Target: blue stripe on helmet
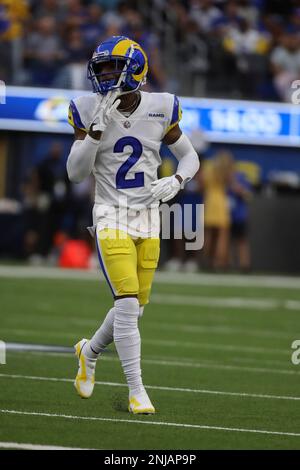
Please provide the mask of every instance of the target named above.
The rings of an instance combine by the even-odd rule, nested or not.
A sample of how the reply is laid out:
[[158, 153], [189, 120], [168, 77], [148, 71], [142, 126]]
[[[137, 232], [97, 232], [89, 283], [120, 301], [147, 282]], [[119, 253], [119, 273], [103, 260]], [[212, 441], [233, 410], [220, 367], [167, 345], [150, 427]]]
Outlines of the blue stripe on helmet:
[[114, 48], [117, 43], [125, 39], [129, 39], [127, 37], [123, 36], [116, 36], [112, 38], [103, 42], [96, 48], [95, 52], [98, 53], [105, 52], [103, 51], [108, 51], [108, 55], [111, 55]]

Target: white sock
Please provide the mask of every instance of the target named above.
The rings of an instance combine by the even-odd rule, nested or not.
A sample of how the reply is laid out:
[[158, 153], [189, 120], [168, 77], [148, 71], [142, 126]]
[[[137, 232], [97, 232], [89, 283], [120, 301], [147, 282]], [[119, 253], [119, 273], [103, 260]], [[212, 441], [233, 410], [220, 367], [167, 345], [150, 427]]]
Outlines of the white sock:
[[139, 309], [139, 317], [140, 319], [143, 315], [144, 310], [144, 306], [140, 306]]
[[139, 307], [138, 299], [130, 297], [116, 300], [114, 306], [115, 313], [114, 316], [114, 341], [123, 369], [129, 388], [129, 395], [135, 395], [144, 390], [141, 375], [141, 367], [140, 363], [141, 351], [141, 341], [138, 327]]
[[84, 347], [84, 353], [87, 357], [92, 359], [96, 359], [101, 352], [111, 343], [113, 342], [113, 332], [114, 312], [115, 308], [111, 308], [107, 314], [101, 326], [95, 333], [91, 339]]

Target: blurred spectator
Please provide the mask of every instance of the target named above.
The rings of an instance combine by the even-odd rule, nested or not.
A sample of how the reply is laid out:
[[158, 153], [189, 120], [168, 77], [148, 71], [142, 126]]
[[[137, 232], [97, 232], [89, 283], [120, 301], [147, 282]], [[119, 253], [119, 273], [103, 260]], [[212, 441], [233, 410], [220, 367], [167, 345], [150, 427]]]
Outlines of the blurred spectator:
[[105, 27], [105, 28], [109, 28], [113, 25], [116, 29], [121, 31], [123, 28], [126, 22], [126, 16], [127, 12], [131, 12], [132, 11], [130, 6], [125, 2], [121, 2], [116, 10], [112, 9], [108, 9], [104, 11], [102, 20]]
[[41, 237], [43, 223], [47, 217], [47, 213], [49, 208], [49, 199], [42, 194], [40, 190], [40, 183], [37, 171], [33, 169], [22, 185], [23, 202], [24, 238], [24, 256], [27, 258], [36, 257], [41, 258], [42, 245], [43, 241]]
[[126, 23], [124, 34], [139, 43], [146, 53], [149, 61], [149, 71], [147, 76], [148, 90], [151, 91], [158, 91], [164, 89], [166, 79], [161, 60], [161, 52], [159, 46], [159, 40], [156, 35], [147, 31], [140, 15], [132, 10], [131, 16], [127, 15], [127, 25]]
[[63, 147], [59, 141], [53, 141], [48, 152], [37, 166], [31, 170], [22, 186], [24, 222], [24, 254], [32, 263], [50, 262], [56, 264], [62, 247], [67, 239], [80, 239], [89, 244], [91, 243], [90, 237], [86, 228], [91, 225], [91, 215], [93, 203], [94, 184], [91, 177], [79, 184], [73, 184], [69, 182], [65, 169], [65, 161]]
[[39, 18], [36, 25], [37, 29], [30, 34], [26, 41], [25, 53], [24, 55], [27, 68], [30, 74], [29, 84], [39, 86], [51, 86], [53, 83], [63, 58], [62, 43], [57, 31], [57, 27], [54, 18], [50, 16]]
[[[0, 78], [10, 83], [38, 86], [59, 86], [84, 89], [88, 87], [85, 78], [86, 61], [97, 44], [110, 35], [127, 35], [140, 42], [149, 56], [149, 66], [148, 89], [156, 91], [170, 90], [180, 94], [238, 97], [252, 99], [275, 99], [290, 100], [289, 88], [294, 76], [299, 73], [298, 56], [300, 21], [300, 2], [296, 0], [189, 0], [109, 0], [0, 0]], [[271, 61], [274, 80], [267, 64]]]
[[191, 19], [197, 23], [201, 31], [206, 32], [204, 33], [211, 31], [213, 23], [222, 17], [222, 11], [214, 5], [214, 0], [191, 0], [190, 5], [189, 15]]
[[257, 89], [262, 81], [267, 69], [267, 61], [265, 57], [268, 50], [270, 41], [267, 35], [261, 33], [255, 29], [251, 28], [250, 23], [245, 18], [241, 18], [235, 26], [229, 27], [224, 36], [223, 46], [227, 53], [231, 55], [234, 67], [232, 71], [232, 79], [234, 76], [236, 81], [234, 85], [236, 89], [240, 89], [242, 95], [253, 98], [257, 95]]
[[76, 28], [84, 26], [88, 21], [88, 11], [86, 6], [84, 6], [82, 0], [65, 0], [66, 7], [64, 17], [64, 25], [67, 31], [70, 28]]
[[264, 54], [268, 51], [268, 47], [269, 41], [268, 37], [263, 35], [255, 29], [251, 28], [250, 24], [247, 19], [241, 18], [235, 26], [228, 28], [227, 32], [224, 37], [224, 45], [225, 49], [237, 55], [246, 54]]
[[208, 48], [207, 43], [198, 25], [195, 20], [190, 19], [187, 24], [187, 32], [185, 36], [182, 48], [182, 56], [184, 64], [183, 73], [181, 77], [182, 87], [182, 93], [187, 96], [190, 94], [197, 96], [204, 96], [206, 87], [206, 76], [209, 69]]
[[63, 159], [63, 148], [59, 142], [53, 142], [48, 153], [38, 166], [31, 171], [23, 185], [23, 193], [25, 236], [25, 253], [27, 256], [36, 255], [43, 258], [48, 256], [51, 250], [55, 234], [63, 227], [63, 219], [68, 212], [70, 202], [69, 197], [69, 190], [70, 184], [67, 178], [65, 170], [65, 163]]
[[249, 24], [250, 24], [252, 28], [256, 28], [258, 22], [259, 16], [259, 12], [257, 6], [252, 0], [239, 0], [238, 5], [238, 15], [242, 18], [246, 19]]
[[258, 30], [261, 31], [266, 34], [269, 35], [271, 42], [274, 46], [279, 44], [279, 40], [281, 37], [284, 31], [284, 23], [283, 18], [278, 15], [272, 14], [268, 15], [264, 15], [258, 25]]
[[205, 262], [208, 267], [214, 269], [228, 269], [229, 251], [230, 219], [230, 213], [227, 192], [232, 183], [234, 172], [234, 161], [232, 155], [224, 150], [215, 155], [213, 159], [206, 161], [201, 175], [204, 198], [205, 226], [205, 237], [204, 248]]
[[291, 15], [290, 16], [290, 20], [288, 28], [289, 31], [295, 33], [300, 33], [300, 4], [299, 7], [294, 9]]
[[197, 174], [193, 179], [193, 180], [187, 183], [184, 189], [175, 200], [171, 201], [171, 205], [175, 203], [180, 205], [181, 209], [181, 214], [176, 212], [174, 216], [174, 233], [182, 233], [182, 238], [177, 238], [172, 236], [168, 244], [171, 249], [170, 258], [164, 265], [165, 270], [174, 272], [182, 270], [186, 272], [196, 272], [199, 268], [199, 258], [198, 260], [199, 251], [188, 251], [186, 248], [186, 243], [190, 242], [194, 239], [196, 230], [202, 230], [204, 227], [199, 227], [199, 223], [201, 223], [201, 214], [198, 212], [201, 210], [199, 205], [203, 203], [203, 198], [201, 192], [200, 179]]
[[[174, 203], [181, 206], [181, 213], [175, 211], [174, 216], [174, 227], [171, 222], [171, 228], [174, 232], [171, 236], [170, 240], [166, 242], [162, 239], [162, 244], [166, 243], [169, 253], [168, 259], [164, 265], [164, 269], [170, 271], [176, 271], [183, 270], [186, 272], [195, 272], [198, 270], [200, 261], [199, 257], [202, 253], [198, 251], [187, 251], [186, 247], [186, 243], [192, 241], [195, 235], [196, 229], [198, 232], [198, 240], [200, 235], [199, 230], [203, 231], [203, 205], [203, 199], [200, 172], [198, 172], [193, 179], [186, 184], [183, 191], [180, 192], [175, 199], [170, 201], [171, 207]], [[203, 154], [208, 148], [208, 143], [203, 133], [199, 130], [195, 130], [188, 134], [188, 135], [200, 159]], [[162, 164], [159, 170], [160, 177], [170, 176], [175, 173], [178, 163], [176, 159], [171, 158], [169, 154], [164, 155], [164, 149], [163, 152]], [[178, 240], [174, 235], [177, 233], [184, 235]], [[164, 262], [163, 256], [165, 250], [162, 248], [162, 262]]]
[[49, 150], [49, 153], [42, 159], [41, 163], [37, 166], [37, 170], [40, 182], [40, 187], [41, 191], [47, 193], [51, 197], [60, 197], [63, 192], [64, 195], [66, 190], [64, 181], [67, 181], [65, 175], [65, 167], [63, 159], [63, 150], [62, 145], [58, 142], [54, 141], [52, 145]]
[[291, 100], [291, 95], [293, 91], [291, 85], [293, 81], [299, 78], [300, 70], [300, 39], [298, 35], [294, 33], [286, 33], [281, 37], [280, 44], [273, 51], [271, 57], [271, 65], [274, 77], [274, 84], [279, 96], [283, 101], [290, 102]]
[[120, 23], [118, 21], [114, 21], [112, 20], [108, 22], [107, 21], [105, 31], [102, 39], [104, 39], [111, 36], [121, 35], [122, 30], [121, 29]]
[[17, 55], [18, 41], [24, 33], [24, 27], [29, 15], [28, 3], [24, 0], [1, 0], [0, 7], [0, 79], [8, 83], [12, 83], [14, 78], [13, 73], [14, 68], [17, 68], [18, 54]]
[[86, 23], [81, 27], [82, 37], [82, 41], [87, 49], [91, 51], [99, 44], [102, 38], [105, 31], [103, 21], [103, 12], [100, 6], [95, 4], [91, 4], [88, 8], [88, 18]]
[[58, 22], [62, 21], [64, 14], [64, 7], [63, 3], [59, 0], [40, 0], [42, 1], [38, 1], [34, 2], [33, 10], [34, 18], [37, 19], [47, 16], [51, 16], [51, 17], [55, 18], [55, 21]]
[[61, 68], [54, 80], [54, 85], [59, 88], [84, 89], [90, 89], [90, 85], [87, 79], [87, 61], [91, 55], [90, 49], [86, 47], [81, 30], [78, 28], [72, 28], [66, 37], [65, 47], [63, 52], [65, 65]]
[[248, 219], [249, 215], [248, 210], [248, 204], [251, 198], [252, 193], [250, 184], [244, 173], [239, 172], [235, 172], [233, 181], [229, 190], [230, 215], [231, 217], [231, 246], [237, 258], [237, 266], [241, 272], [248, 272], [251, 266], [249, 240], [248, 242]]
[[108, 10], [115, 10], [119, 4], [120, 4], [121, 0], [96, 0], [96, 3], [102, 7]]
[[64, 222], [64, 227], [73, 237], [77, 237], [90, 240], [87, 228], [92, 224], [91, 216], [92, 212], [94, 198], [95, 186], [94, 178], [91, 176], [78, 184], [71, 184], [70, 189], [71, 203], [69, 206], [69, 211], [67, 217]]
[[12, 40], [22, 36], [25, 23], [29, 16], [28, 3], [26, 0], [1, 0], [0, 9], [0, 40]]
[[238, 25], [241, 19], [239, 6], [237, 0], [229, 0], [225, 4], [223, 14], [221, 15], [212, 22], [211, 28], [212, 32], [216, 30], [223, 35], [230, 29], [228, 28], [234, 28], [238, 27]]

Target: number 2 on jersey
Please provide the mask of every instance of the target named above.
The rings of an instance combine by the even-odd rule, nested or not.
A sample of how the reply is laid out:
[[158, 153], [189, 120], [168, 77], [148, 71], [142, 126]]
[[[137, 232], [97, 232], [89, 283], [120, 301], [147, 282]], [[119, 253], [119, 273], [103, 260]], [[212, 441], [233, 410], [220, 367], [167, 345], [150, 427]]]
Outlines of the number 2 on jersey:
[[144, 172], [136, 172], [133, 179], [126, 179], [126, 175], [130, 169], [134, 166], [142, 154], [143, 149], [141, 144], [139, 140], [134, 137], [130, 136], [125, 136], [117, 141], [114, 147], [114, 153], [118, 153], [123, 152], [125, 147], [128, 146], [132, 147], [132, 153], [128, 158], [120, 167], [117, 172], [116, 177], [116, 188], [118, 189], [135, 188], [144, 186]]

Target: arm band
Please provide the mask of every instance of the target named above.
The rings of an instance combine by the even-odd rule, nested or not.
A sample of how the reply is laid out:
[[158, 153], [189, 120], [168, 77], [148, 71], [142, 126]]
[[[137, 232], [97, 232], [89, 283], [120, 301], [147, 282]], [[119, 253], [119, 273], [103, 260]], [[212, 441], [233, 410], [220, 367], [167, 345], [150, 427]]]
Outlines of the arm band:
[[71, 148], [67, 161], [67, 171], [69, 179], [73, 182], [78, 183], [82, 181], [91, 174], [92, 170], [94, 166], [96, 155], [99, 145], [99, 141], [90, 137], [91, 136], [87, 135], [84, 140], [75, 140]]
[[191, 180], [198, 170], [200, 166], [199, 158], [190, 141], [186, 135], [182, 133], [179, 139], [174, 143], [168, 146], [168, 147], [177, 159], [179, 162], [176, 173], [183, 178], [183, 184]]

